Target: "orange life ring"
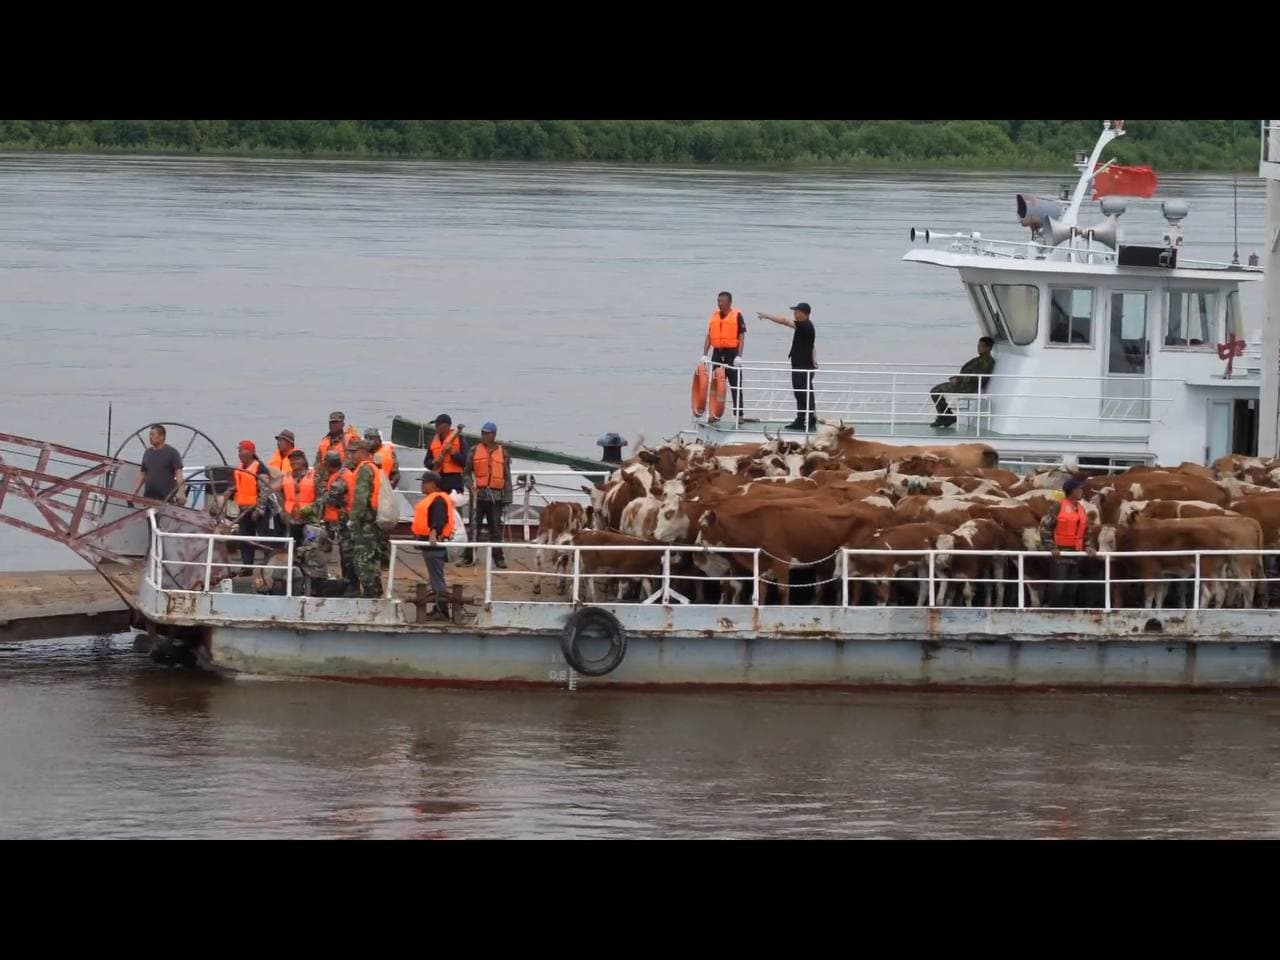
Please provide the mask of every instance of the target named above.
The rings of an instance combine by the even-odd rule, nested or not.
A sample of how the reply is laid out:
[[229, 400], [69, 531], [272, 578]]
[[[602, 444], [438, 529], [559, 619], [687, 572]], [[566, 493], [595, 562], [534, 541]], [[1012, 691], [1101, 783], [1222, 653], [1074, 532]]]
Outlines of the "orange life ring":
[[701, 363], [696, 366], [693, 378], [691, 392], [691, 406], [692, 412], [695, 417], [702, 415], [706, 409], [707, 387], [707, 375], [705, 365]]
[[726, 395], [727, 390], [725, 369], [721, 367], [716, 367], [711, 381], [710, 404], [710, 420], [718, 420], [724, 415]]

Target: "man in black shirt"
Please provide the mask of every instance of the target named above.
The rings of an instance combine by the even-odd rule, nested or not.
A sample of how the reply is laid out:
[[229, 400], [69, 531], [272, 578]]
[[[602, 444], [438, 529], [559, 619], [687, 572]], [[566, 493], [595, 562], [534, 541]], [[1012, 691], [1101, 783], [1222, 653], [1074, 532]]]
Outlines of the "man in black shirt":
[[162, 425], [154, 423], [149, 432], [150, 446], [143, 455], [138, 482], [134, 491], [135, 496], [141, 489], [146, 497], [165, 501], [183, 481], [183, 461], [177, 450], [166, 444], [166, 428]]
[[813, 388], [813, 372], [817, 369], [814, 328], [810, 318], [811, 310], [809, 303], [801, 302], [792, 307], [794, 317], [789, 317], [758, 313], [758, 317], [792, 328], [794, 332], [789, 357], [792, 369], [792, 383], [797, 405], [796, 419], [783, 428], [787, 429], [814, 430], [817, 426], [816, 410]]

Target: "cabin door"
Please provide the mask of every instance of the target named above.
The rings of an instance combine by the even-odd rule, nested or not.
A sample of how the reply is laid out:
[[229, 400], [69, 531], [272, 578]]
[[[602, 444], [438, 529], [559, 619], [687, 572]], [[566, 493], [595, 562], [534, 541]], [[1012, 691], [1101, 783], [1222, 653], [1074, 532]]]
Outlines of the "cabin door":
[[1151, 421], [1150, 402], [1150, 358], [1150, 314], [1153, 298], [1151, 291], [1111, 291], [1109, 299], [1105, 366], [1100, 413], [1102, 420]]

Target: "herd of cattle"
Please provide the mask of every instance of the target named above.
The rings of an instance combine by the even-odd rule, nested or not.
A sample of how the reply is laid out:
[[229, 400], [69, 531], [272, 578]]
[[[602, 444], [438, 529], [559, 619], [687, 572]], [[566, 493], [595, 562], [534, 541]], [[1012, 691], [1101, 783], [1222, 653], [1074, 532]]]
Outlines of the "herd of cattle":
[[[1025, 476], [998, 468], [998, 452], [984, 444], [897, 446], [856, 438], [851, 427], [823, 426], [807, 444], [776, 438], [760, 444], [713, 445], [680, 441], [656, 448], [642, 448], [604, 483], [585, 488], [590, 505], [558, 501], [545, 507], [539, 521], [538, 543], [579, 547], [649, 546], [648, 551], [581, 549], [578, 563], [583, 577], [598, 577], [619, 599], [651, 597], [664, 574], [661, 545], [746, 548], [741, 554], [698, 550], [671, 552], [671, 587], [683, 596], [701, 602], [750, 602], [757, 547], [762, 586], [771, 585], [780, 604], [801, 586], [812, 603], [841, 603], [841, 548], [939, 552], [934, 557], [935, 603], [1017, 605], [1016, 557], [976, 556], [955, 551], [1041, 551], [1040, 523], [1071, 474], [1055, 466]], [[1086, 479], [1087, 545], [1101, 554], [1080, 559], [1080, 580], [1103, 580], [1103, 553], [1153, 552], [1143, 557], [1111, 557], [1112, 606], [1191, 606], [1195, 557], [1160, 555], [1176, 551], [1280, 549], [1280, 462], [1232, 456], [1208, 466], [1140, 467]], [[928, 559], [918, 554], [850, 554], [849, 603], [928, 603]], [[1200, 607], [1267, 606], [1269, 586], [1261, 557], [1240, 554], [1201, 556]], [[1024, 557], [1025, 605], [1042, 606], [1051, 579], [1049, 554]], [[568, 583], [569, 552], [535, 551], [539, 573], [545, 573], [544, 553], [553, 555], [559, 593]], [[1078, 602], [1084, 607], [1103, 606], [1102, 585], [1081, 584]], [[596, 601], [600, 587], [596, 579], [585, 579], [583, 600]]]

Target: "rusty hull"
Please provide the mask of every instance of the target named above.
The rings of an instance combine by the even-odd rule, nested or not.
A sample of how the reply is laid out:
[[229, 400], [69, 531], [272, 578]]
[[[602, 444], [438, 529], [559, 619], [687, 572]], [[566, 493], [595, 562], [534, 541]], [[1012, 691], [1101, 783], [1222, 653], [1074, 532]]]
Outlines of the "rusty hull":
[[242, 673], [408, 683], [580, 686], [743, 686], [902, 687], [1280, 688], [1280, 644], [1274, 638], [1276, 614], [1263, 610], [1092, 611], [893, 607], [607, 606], [627, 629], [627, 657], [613, 673], [596, 679], [572, 675], [560, 651], [560, 633], [573, 607], [559, 603], [512, 603], [480, 608], [473, 624], [415, 624], [413, 606], [400, 601], [159, 592], [144, 582], [138, 596], [140, 611], [158, 624], [204, 626], [209, 638], [209, 660], [217, 667]]

